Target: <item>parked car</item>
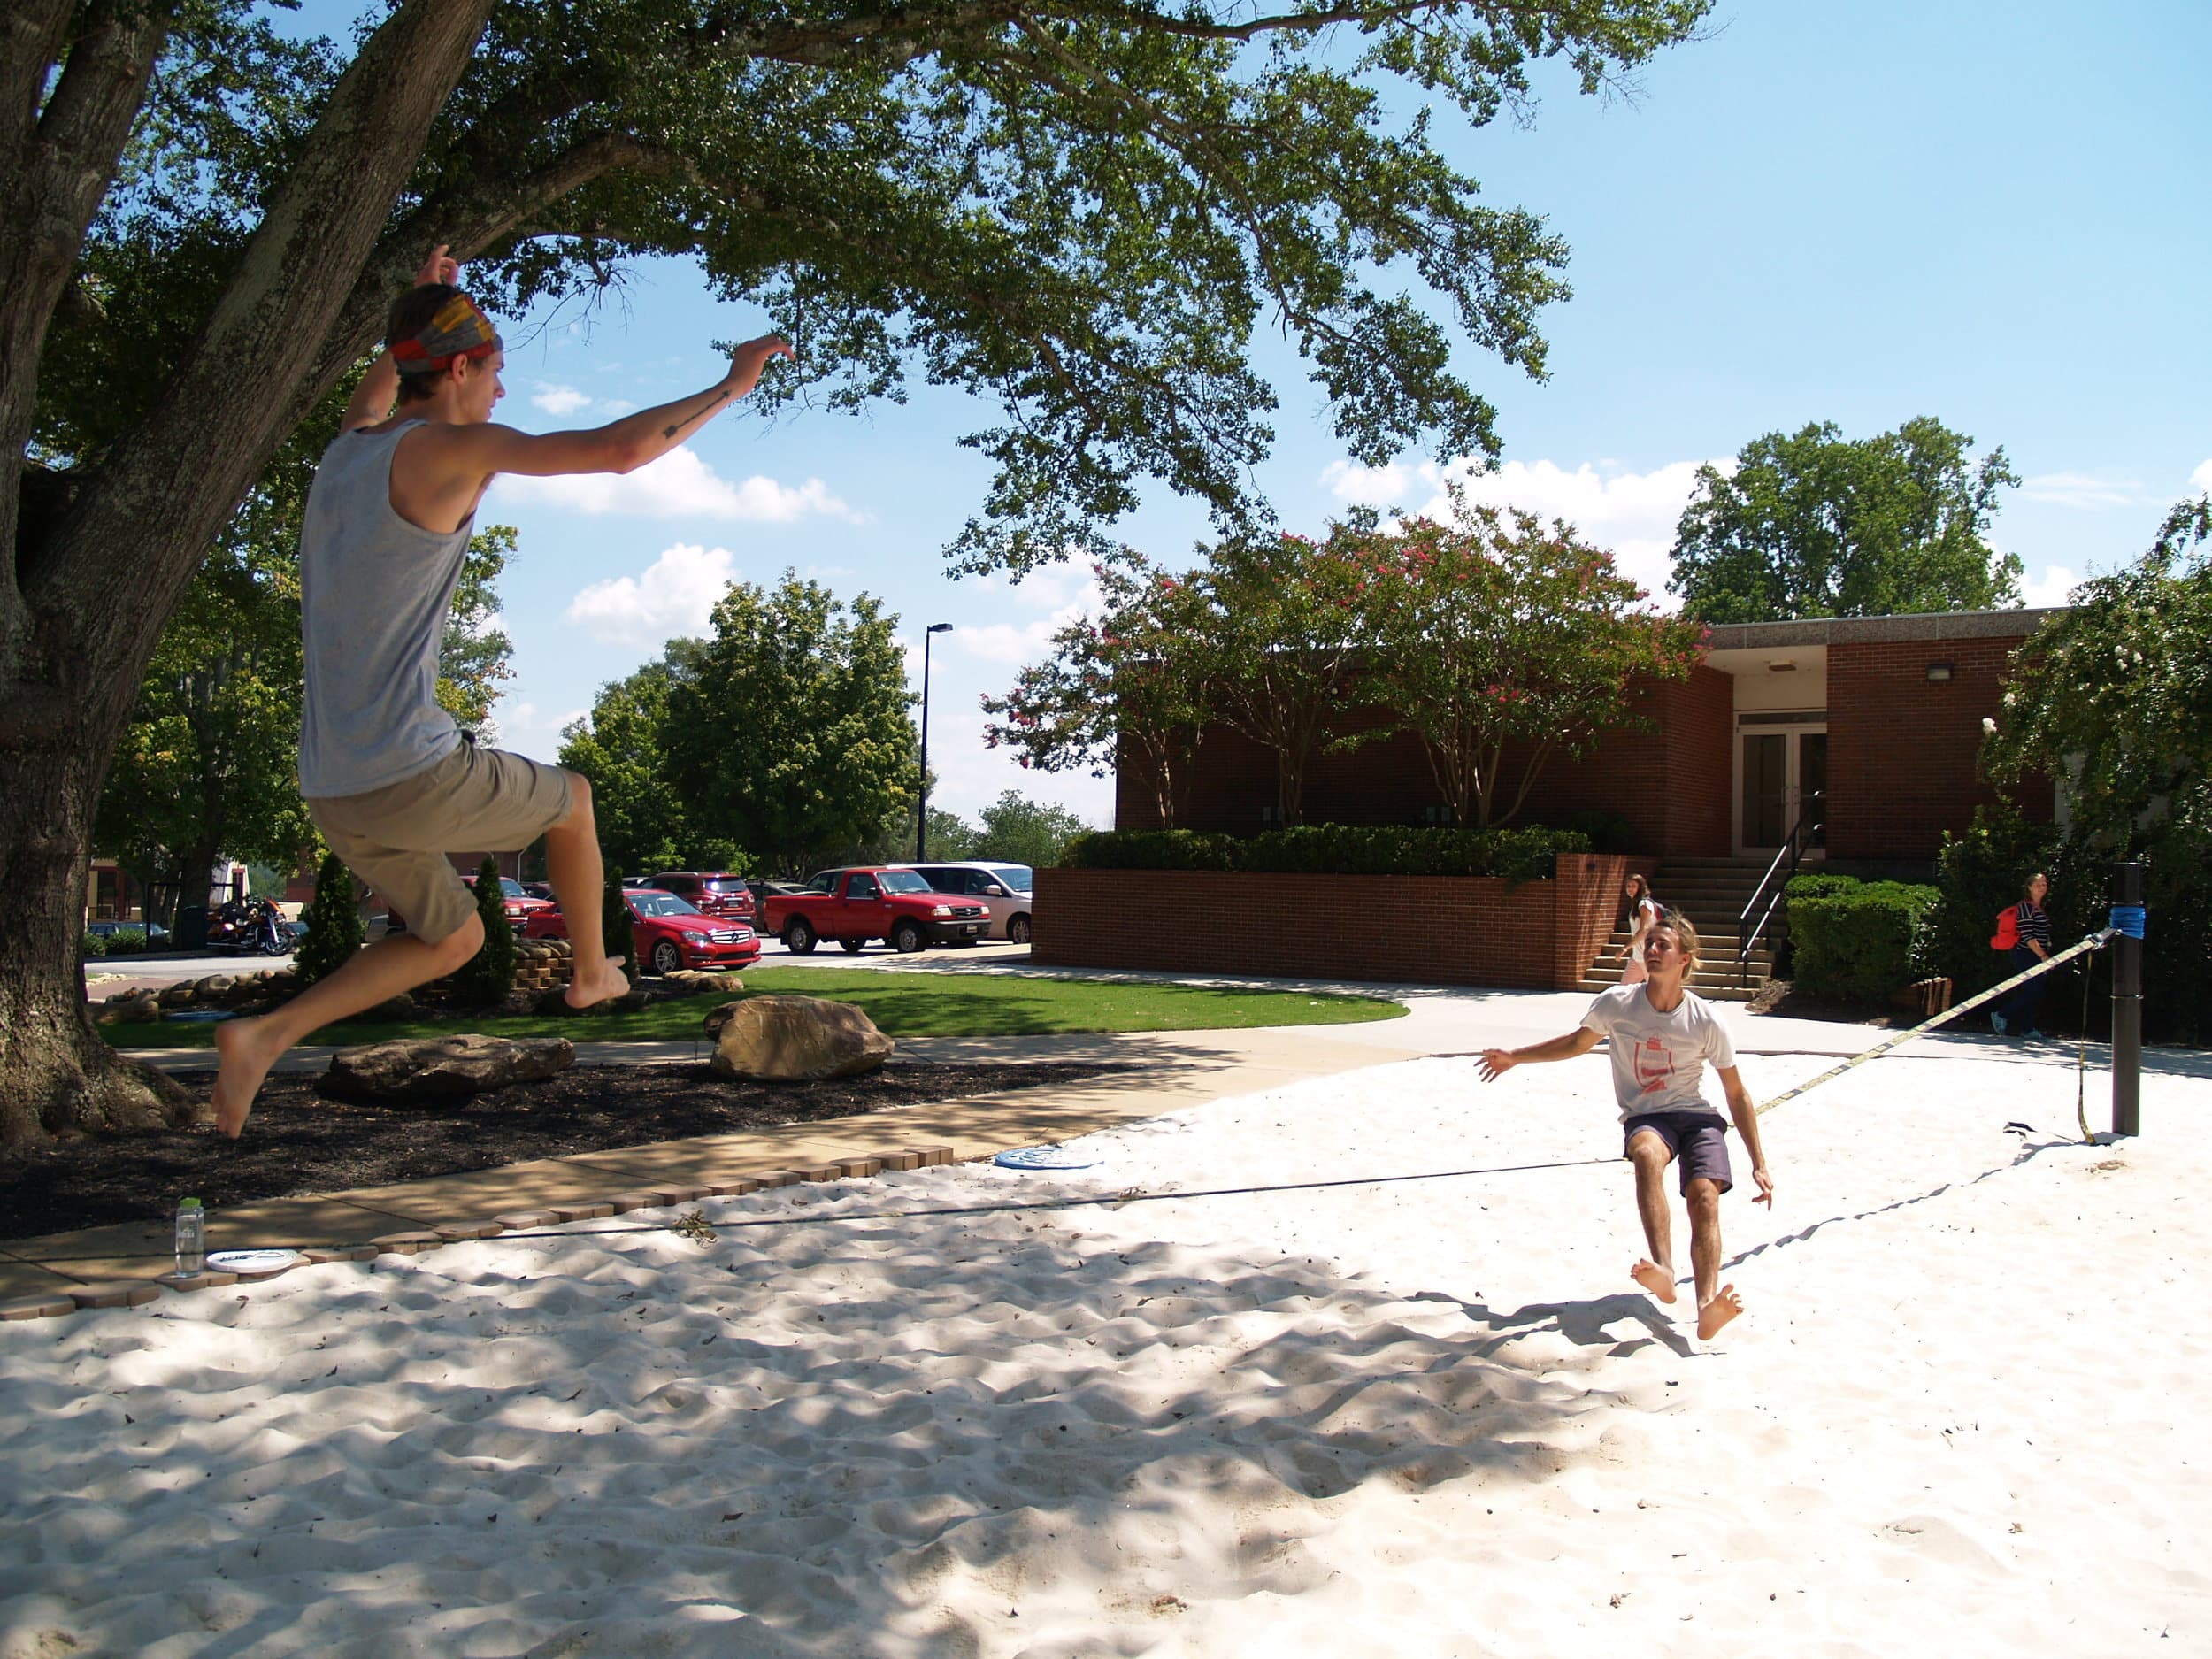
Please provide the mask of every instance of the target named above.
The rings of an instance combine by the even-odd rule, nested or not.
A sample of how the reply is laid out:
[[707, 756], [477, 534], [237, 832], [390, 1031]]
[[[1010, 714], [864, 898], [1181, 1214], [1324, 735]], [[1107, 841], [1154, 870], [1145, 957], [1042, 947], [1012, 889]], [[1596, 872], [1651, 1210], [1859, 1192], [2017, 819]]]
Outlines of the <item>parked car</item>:
[[557, 895], [550, 883], [547, 881], [526, 881], [520, 884], [526, 895], [550, 902], [557, 902]]
[[[517, 880], [503, 877], [500, 879], [503, 899], [503, 910], [511, 929], [518, 936], [525, 934], [526, 923], [532, 915], [547, 909], [557, 908], [553, 900], [534, 896]], [[463, 873], [462, 879], [473, 890], [477, 878], [473, 873]]]
[[939, 894], [913, 870], [878, 866], [819, 872], [808, 889], [794, 894], [771, 894], [766, 902], [765, 931], [779, 935], [791, 952], [810, 954], [820, 939], [833, 939], [849, 953], [857, 953], [871, 940], [883, 940], [903, 955], [920, 950], [927, 944], [972, 944], [986, 932], [989, 919], [979, 902]]
[[650, 887], [681, 896], [705, 915], [734, 918], [757, 927], [759, 918], [756, 902], [745, 878], [733, 872], [663, 872], [650, 878]]
[[[648, 887], [625, 889], [624, 897], [631, 916], [634, 960], [651, 973], [664, 975], [683, 968], [741, 969], [757, 964], [762, 952], [758, 935], [750, 926], [730, 918], [705, 916], [680, 896]], [[533, 913], [525, 927], [525, 938], [568, 938], [566, 921], [557, 904]]]
[[988, 861], [961, 861], [911, 864], [936, 891], [973, 898], [983, 905], [991, 918], [987, 936], [1025, 945], [1031, 942], [1033, 873], [1028, 865]]

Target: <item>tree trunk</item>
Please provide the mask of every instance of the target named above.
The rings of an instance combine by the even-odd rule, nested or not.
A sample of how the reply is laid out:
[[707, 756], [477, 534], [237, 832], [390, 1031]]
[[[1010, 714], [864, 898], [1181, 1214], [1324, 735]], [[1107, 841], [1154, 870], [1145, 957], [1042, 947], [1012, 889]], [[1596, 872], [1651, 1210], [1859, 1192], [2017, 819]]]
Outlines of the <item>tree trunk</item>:
[[0, 750], [0, 1145], [20, 1145], [60, 1134], [122, 1127], [180, 1127], [197, 1120], [205, 1110], [173, 1083], [120, 1056], [95, 1033], [87, 1007], [77, 941], [91, 826], [105, 752], [82, 740], [31, 749]]

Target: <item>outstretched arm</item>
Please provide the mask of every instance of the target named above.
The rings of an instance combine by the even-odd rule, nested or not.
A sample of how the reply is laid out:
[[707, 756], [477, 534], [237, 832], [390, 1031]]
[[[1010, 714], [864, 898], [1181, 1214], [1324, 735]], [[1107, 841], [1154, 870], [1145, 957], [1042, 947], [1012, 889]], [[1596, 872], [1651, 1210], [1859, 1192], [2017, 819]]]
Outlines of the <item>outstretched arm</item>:
[[1484, 1051], [1478, 1069], [1484, 1081], [1493, 1081], [1517, 1064], [1566, 1060], [1591, 1051], [1601, 1039], [1598, 1033], [1586, 1026], [1543, 1042], [1509, 1050], [1494, 1048]]
[[[379, 423], [390, 417], [396, 396], [399, 373], [388, 349], [380, 354], [350, 397], [341, 423], [342, 432]], [[449, 256], [447, 243], [435, 245], [416, 277], [415, 286], [458, 283], [459, 264]]]
[[1753, 1202], [1772, 1207], [1774, 1186], [1763, 1156], [1755, 1104], [1741, 1079], [1740, 1069], [1732, 1067], [1715, 1068], [1725, 1094], [1733, 1123], [1752, 1160], [1754, 1177], [1760, 1190]]
[[786, 340], [770, 334], [744, 343], [733, 351], [728, 373], [716, 384], [689, 396], [631, 414], [600, 428], [534, 435], [495, 425], [453, 428], [445, 437], [456, 458], [480, 479], [502, 472], [531, 476], [632, 472], [680, 447], [713, 416], [752, 391], [770, 359], [795, 355]]

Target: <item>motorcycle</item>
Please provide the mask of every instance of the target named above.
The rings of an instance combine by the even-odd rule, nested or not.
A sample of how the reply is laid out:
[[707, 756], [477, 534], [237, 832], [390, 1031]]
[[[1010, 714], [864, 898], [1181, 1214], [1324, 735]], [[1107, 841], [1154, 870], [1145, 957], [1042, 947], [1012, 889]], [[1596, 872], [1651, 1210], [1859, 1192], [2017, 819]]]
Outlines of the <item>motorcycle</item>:
[[233, 950], [247, 955], [280, 956], [291, 952], [296, 932], [271, 901], [255, 898], [227, 902], [209, 918], [208, 943], [211, 949]]

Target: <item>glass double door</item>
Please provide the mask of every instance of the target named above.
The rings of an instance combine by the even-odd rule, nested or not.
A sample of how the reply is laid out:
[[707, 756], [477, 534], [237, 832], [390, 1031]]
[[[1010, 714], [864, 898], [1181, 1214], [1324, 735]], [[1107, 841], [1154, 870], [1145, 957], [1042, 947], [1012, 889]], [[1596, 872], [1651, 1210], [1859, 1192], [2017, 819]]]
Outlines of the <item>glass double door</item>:
[[1737, 851], [1743, 854], [1778, 850], [1793, 827], [1803, 820], [1802, 850], [1816, 856], [1824, 847], [1827, 733], [1824, 727], [1739, 733]]

